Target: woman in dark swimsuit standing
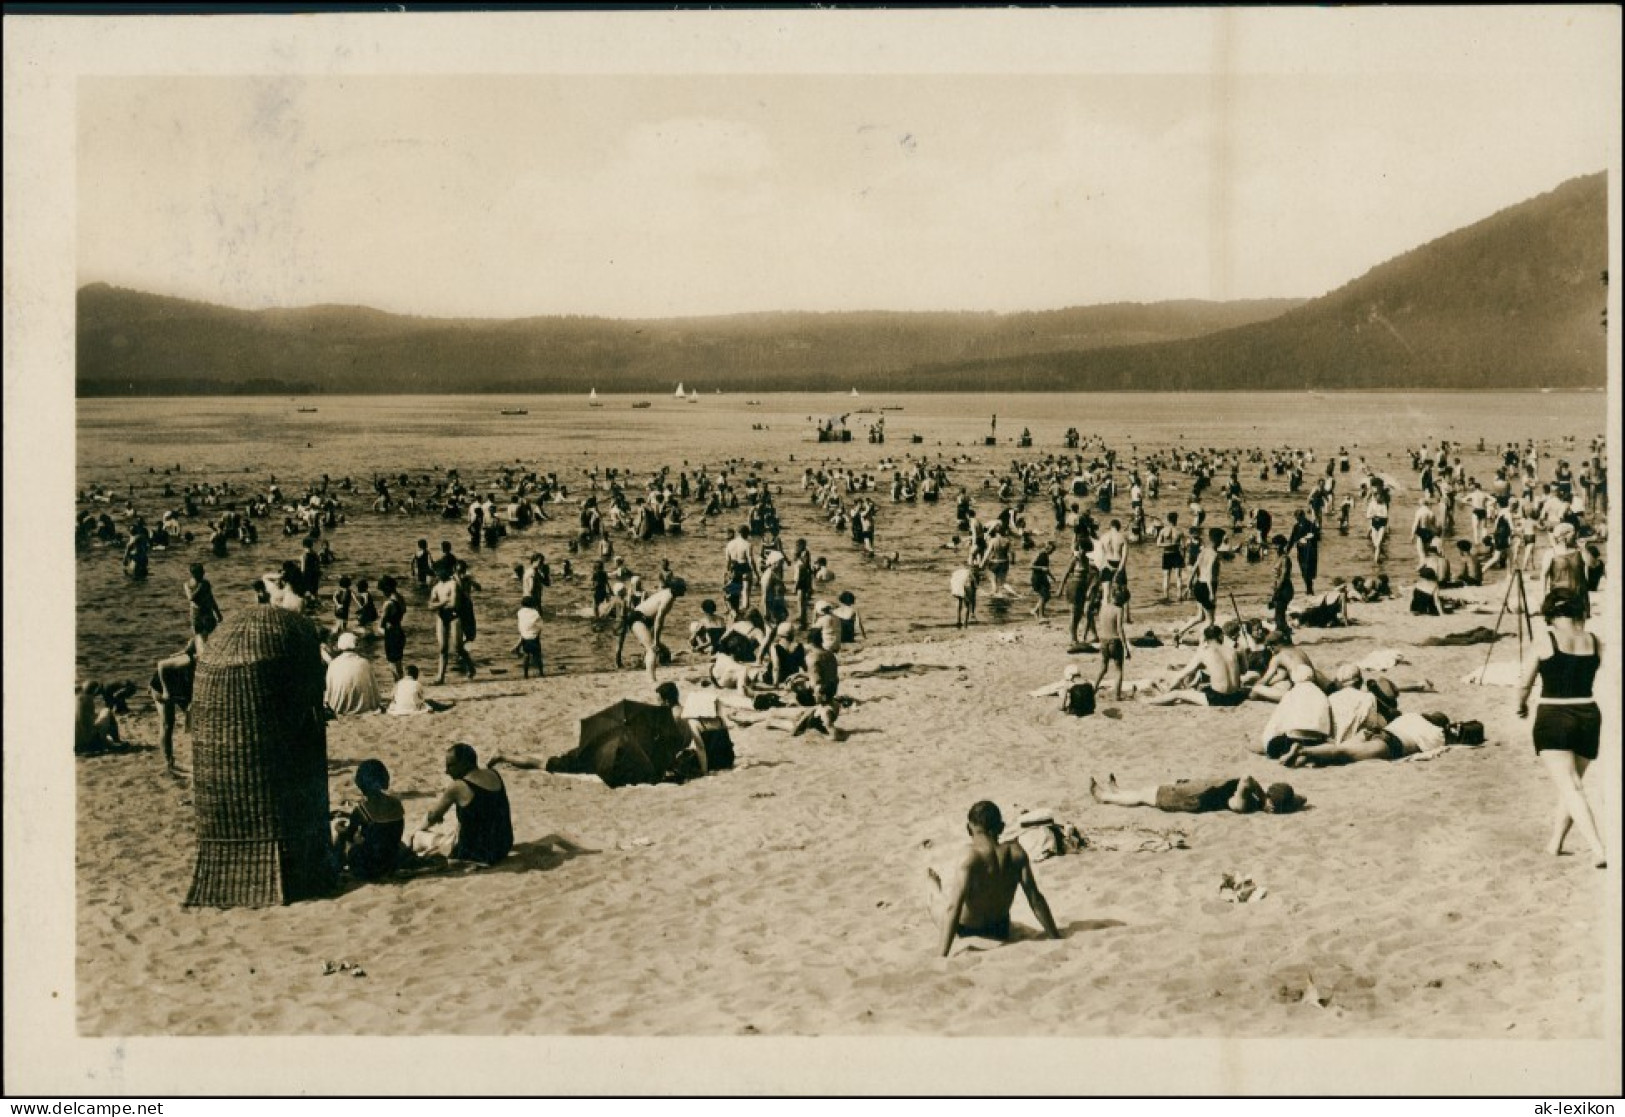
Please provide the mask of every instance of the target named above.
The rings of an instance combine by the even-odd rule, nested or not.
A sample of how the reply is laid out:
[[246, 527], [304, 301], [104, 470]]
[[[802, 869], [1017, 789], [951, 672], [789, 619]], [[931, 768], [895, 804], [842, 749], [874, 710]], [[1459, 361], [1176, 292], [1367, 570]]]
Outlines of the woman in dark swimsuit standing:
[[1529, 696], [1537, 676], [1541, 682], [1541, 693], [1533, 731], [1534, 748], [1558, 790], [1558, 812], [1546, 852], [1559, 856], [1571, 826], [1576, 824], [1593, 851], [1595, 867], [1606, 867], [1604, 846], [1582, 787], [1583, 774], [1598, 755], [1602, 719], [1591, 688], [1601, 657], [1601, 643], [1580, 624], [1584, 611], [1578, 596], [1559, 590], [1548, 593], [1541, 609], [1548, 625], [1549, 652], [1543, 650], [1526, 670], [1519, 690], [1518, 717], [1527, 718]]

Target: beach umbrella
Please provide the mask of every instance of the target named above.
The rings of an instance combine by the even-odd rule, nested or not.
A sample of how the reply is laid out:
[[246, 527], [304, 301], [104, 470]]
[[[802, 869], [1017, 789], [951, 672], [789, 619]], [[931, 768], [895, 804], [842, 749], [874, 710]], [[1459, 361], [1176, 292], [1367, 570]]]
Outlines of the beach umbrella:
[[684, 742], [669, 708], [630, 700], [623, 700], [581, 720], [578, 746], [569, 756], [575, 761], [571, 768], [549, 768], [553, 770], [593, 771], [610, 787], [658, 782], [670, 769]]
[[187, 906], [254, 907], [282, 904], [328, 893], [336, 882], [329, 846], [329, 808], [323, 703], [324, 675], [318, 629], [302, 616], [275, 606], [251, 606], [232, 615], [211, 637], [197, 664], [193, 694], [193, 792], [198, 848]]

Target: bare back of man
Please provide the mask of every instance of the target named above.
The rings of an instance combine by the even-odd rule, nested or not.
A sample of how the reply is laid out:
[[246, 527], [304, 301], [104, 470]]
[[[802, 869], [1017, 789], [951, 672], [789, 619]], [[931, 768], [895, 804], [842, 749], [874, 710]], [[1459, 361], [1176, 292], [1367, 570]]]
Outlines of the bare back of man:
[[984, 803], [972, 808], [972, 819], [967, 828], [972, 839], [954, 865], [946, 882], [933, 870], [928, 870], [927, 898], [941, 936], [941, 955], [947, 957], [957, 937], [976, 936], [1004, 940], [1011, 936], [1010, 912], [1017, 887], [1022, 889], [1036, 918], [1052, 940], [1060, 937], [1047, 903], [1039, 890], [1026, 852], [1015, 842], [1000, 842], [993, 831], [1003, 830], [996, 806], [984, 804], [992, 810], [980, 815]]

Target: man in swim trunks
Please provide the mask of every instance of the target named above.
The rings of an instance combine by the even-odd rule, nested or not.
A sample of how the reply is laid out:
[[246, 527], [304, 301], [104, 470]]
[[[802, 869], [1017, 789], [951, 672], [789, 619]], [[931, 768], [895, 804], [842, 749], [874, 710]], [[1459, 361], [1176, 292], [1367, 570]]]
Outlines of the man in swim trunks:
[[1177, 512], [1169, 511], [1166, 517], [1166, 522], [1157, 526], [1155, 540], [1161, 550], [1162, 590], [1161, 596], [1164, 601], [1170, 600], [1170, 582], [1176, 589], [1181, 600], [1186, 594], [1183, 537], [1177, 526]]
[[740, 526], [735, 529], [733, 537], [724, 545], [726, 568], [724, 586], [736, 585], [740, 587], [736, 598], [732, 595], [726, 595], [737, 616], [750, 608], [751, 586], [759, 581], [759, 570], [749, 538], [749, 526]]
[[1101, 667], [1093, 686], [1098, 694], [1107, 674], [1115, 667], [1116, 673], [1115, 700], [1123, 700], [1123, 684], [1126, 658], [1131, 657], [1125, 629], [1129, 592], [1127, 586], [1121, 583], [1113, 583], [1105, 589], [1097, 621], [1097, 638], [1100, 645]]
[[1156, 785], [1134, 790], [1121, 789], [1112, 775], [1104, 789], [1091, 777], [1090, 792], [1095, 801], [1109, 805], [1154, 807], [1165, 812], [1202, 813], [1227, 809], [1236, 813], [1251, 813], [1261, 809], [1267, 813], [1290, 813], [1302, 804], [1289, 784], [1275, 783], [1266, 790], [1250, 776], [1226, 779], [1180, 780], [1168, 785]]
[[999, 808], [989, 801], [979, 801], [969, 811], [967, 825], [970, 842], [954, 866], [946, 883], [934, 870], [928, 870], [928, 900], [940, 933], [940, 955], [947, 957], [957, 937], [976, 936], [1004, 940], [1010, 937], [1010, 911], [1018, 885], [1022, 890], [1033, 913], [1050, 939], [1062, 937], [1035, 879], [1030, 861], [1018, 841], [1000, 842], [1004, 824]]
[[[1172, 683], [1168, 691], [1150, 700], [1153, 705], [1191, 704], [1200, 706], [1231, 707], [1240, 705], [1249, 694], [1240, 684], [1241, 668], [1237, 652], [1224, 641], [1222, 628], [1210, 624], [1203, 632], [1203, 642], [1192, 661]], [[1205, 677], [1205, 682], [1198, 688], [1198, 680]]]
[[1219, 574], [1219, 558], [1217, 547], [1223, 533], [1213, 528], [1202, 543], [1195, 560], [1189, 582], [1190, 594], [1200, 610], [1199, 615], [1179, 628], [1173, 635], [1172, 642], [1177, 647], [1187, 632], [1198, 627], [1205, 629], [1216, 625], [1216, 608]]

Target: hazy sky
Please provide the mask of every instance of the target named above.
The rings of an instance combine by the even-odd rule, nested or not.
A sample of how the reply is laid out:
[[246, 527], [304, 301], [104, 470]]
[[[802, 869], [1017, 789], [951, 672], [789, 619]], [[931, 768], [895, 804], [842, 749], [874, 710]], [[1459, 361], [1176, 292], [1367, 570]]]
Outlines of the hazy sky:
[[[102, 281], [245, 307], [341, 302], [430, 315], [512, 316], [561, 313], [661, 316], [781, 309], [1036, 309], [1124, 300], [1320, 295], [1396, 254], [1607, 163], [1616, 118], [1590, 67], [1568, 67], [1559, 40], [1529, 43], [1517, 70], [1457, 64], [1452, 71], [1366, 74], [1331, 65], [1299, 74], [928, 75], [81, 78], [79, 87], [78, 252], [80, 282]], [[1470, 57], [1472, 41], [1440, 41], [1439, 47]]]

